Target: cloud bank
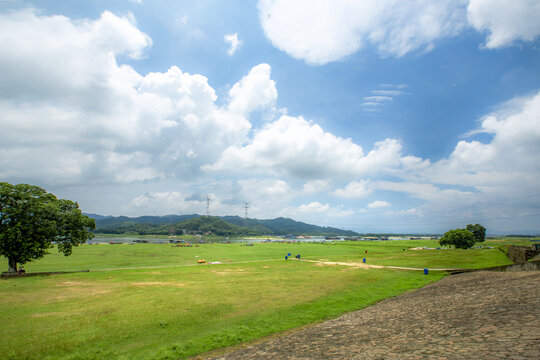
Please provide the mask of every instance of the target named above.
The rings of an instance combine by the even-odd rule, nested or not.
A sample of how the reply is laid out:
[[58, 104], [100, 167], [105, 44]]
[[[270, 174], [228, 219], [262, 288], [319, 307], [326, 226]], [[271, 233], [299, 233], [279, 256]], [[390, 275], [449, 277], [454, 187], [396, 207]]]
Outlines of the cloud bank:
[[472, 26], [476, 30], [489, 33], [486, 47], [491, 49], [509, 45], [516, 40], [531, 41], [540, 34], [540, 26], [538, 20], [540, 13], [540, 4], [534, 0], [507, 1], [503, 0], [414, 0], [410, 1], [388, 0], [371, 0], [361, 1], [339, 0], [330, 2], [323, 0], [301, 0], [297, 1], [277, 0], [259, 0], [259, 19], [266, 36], [274, 46], [295, 58], [305, 60], [308, 64], [321, 65], [334, 61], [338, 61], [360, 50], [372, 47], [383, 57], [400, 57], [415, 51], [431, 51], [436, 45], [437, 41], [457, 35], [467, 28]]
[[467, 17], [469, 22], [476, 30], [489, 33], [485, 46], [489, 49], [497, 48], [512, 45], [516, 40], [529, 41], [533, 41], [540, 33], [540, 2], [533, 0], [518, 0], [509, 2], [504, 0], [470, 0], [467, 10]]
[[0, 176], [26, 181], [37, 176], [48, 183], [77, 184], [89, 182], [125, 182], [144, 181], [166, 177], [197, 176], [201, 164], [214, 162], [225, 148], [245, 142], [250, 129], [249, 112], [272, 107], [277, 96], [275, 84], [270, 78], [270, 67], [265, 64], [258, 65], [230, 90], [230, 98], [226, 106], [218, 106], [216, 93], [203, 75], [185, 73], [175, 66], [162, 73], [158, 72], [141, 75], [130, 66], [118, 64], [118, 57], [140, 58], [152, 44], [151, 39], [137, 28], [133, 20], [105, 12], [96, 20], [75, 21], [63, 16], [41, 16], [35, 10], [27, 9], [0, 15], [0, 46], [7, 50], [0, 53], [1, 74], [0, 79], [0, 121], [3, 130], [0, 134]]

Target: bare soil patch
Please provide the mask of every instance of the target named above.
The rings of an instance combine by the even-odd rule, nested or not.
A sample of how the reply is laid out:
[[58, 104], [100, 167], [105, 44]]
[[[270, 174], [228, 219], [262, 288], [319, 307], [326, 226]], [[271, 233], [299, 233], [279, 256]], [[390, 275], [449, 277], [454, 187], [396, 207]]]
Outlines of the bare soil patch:
[[236, 273], [243, 273], [245, 270], [241, 268], [239, 269], [225, 269], [221, 271], [217, 270], [211, 270], [211, 272], [220, 275], [228, 275]]
[[369, 265], [364, 263], [358, 262], [343, 262], [329, 261], [309, 260], [305, 260], [305, 259], [301, 261], [310, 262], [314, 262], [319, 266], [326, 266], [324, 265], [330, 266], [337, 265], [353, 267], [358, 268], [384, 268], [384, 266], [376, 265]]
[[92, 286], [93, 284], [85, 282], [75, 281], [66, 281], [56, 285], [57, 287], [76, 286]]
[[185, 283], [171, 282], [161, 282], [155, 281], [153, 282], [134, 282], [130, 283], [130, 285], [135, 286], [175, 286], [182, 287], [186, 285]]
[[46, 317], [51, 316], [64, 316], [65, 314], [66, 313], [58, 312], [48, 312], [46, 313], [35, 313], [31, 315], [31, 317], [36, 318]]

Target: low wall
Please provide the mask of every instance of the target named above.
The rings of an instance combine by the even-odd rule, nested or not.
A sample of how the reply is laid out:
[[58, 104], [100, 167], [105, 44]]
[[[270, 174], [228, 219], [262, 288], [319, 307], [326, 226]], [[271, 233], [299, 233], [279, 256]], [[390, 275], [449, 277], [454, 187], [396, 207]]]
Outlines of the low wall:
[[534, 261], [528, 261], [524, 263], [515, 264], [499, 266], [487, 268], [475, 269], [465, 269], [453, 270], [449, 271], [452, 275], [457, 274], [468, 272], [481, 271], [540, 271], [540, 260], [536, 260]]
[[530, 259], [531, 259], [540, 253], [538, 250], [534, 250], [530, 247], [522, 246], [510, 246], [508, 249], [508, 258], [516, 264], [526, 263]]
[[508, 266], [506, 270], [507, 271], [532, 271], [536, 270], [536, 271], [540, 270], [540, 260], [536, 260], [538, 261], [529, 261], [525, 263], [517, 264]]

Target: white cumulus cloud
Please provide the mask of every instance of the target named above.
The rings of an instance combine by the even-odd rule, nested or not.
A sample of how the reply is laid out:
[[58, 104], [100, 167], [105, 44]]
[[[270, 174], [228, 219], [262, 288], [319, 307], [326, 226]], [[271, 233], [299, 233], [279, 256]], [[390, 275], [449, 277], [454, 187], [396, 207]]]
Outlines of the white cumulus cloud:
[[[466, 221], [484, 222], [487, 226], [514, 229], [531, 225], [531, 220], [539, 217], [540, 171], [540, 92], [526, 96], [517, 97], [499, 106], [497, 110], [483, 117], [480, 129], [471, 133], [485, 132], [493, 136], [490, 141], [482, 142], [475, 140], [459, 141], [452, 152], [448, 157], [412, 171], [398, 174], [401, 180], [391, 181], [373, 181], [370, 185], [374, 191], [399, 192], [404, 193], [414, 199], [423, 200], [423, 205], [414, 208], [425, 218], [430, 218], [433, 222], [450, 223], [460, 226]], [[396, 212], [390, 213], [394, 215], [400, 215]]]
[[511, 45], [515, 40], [532, 41], [540, 34], [540, 2], [536, 0], [470, 0], [467, 10], [468, 21], [473, 27], [479, 31], [489, 33], [485, 46], [490, 49]]
[[385, 207], [391, 206], [391, 204], [389, 202], [380, 200], [375, 200], [367, 205], [368, 208], [371, 209]]
[[253, 198], [264, 199], [271, 198], [275, 199], [279, 197], [286, 196], [290, 196], [291, 189], [289, 185], [286, 181], [279, 179], [269, 179], [271, 178], [264, 179], [252, 178], [250, 179], [246, 179], [238, 180], [237, 182], [246, 198]]
[[515, 98], [501, 105], [498, 110], [486, 116], [482, 120], [480, 132], [485, 132], [494, 136], [490, 142], [468, 141], [459, 141], [449, 157], [435, 163], [423, 173], [431, 181], [446, 184], [459, 184], [486, 189], [490, 186], [512, 185], [507, 191], [518, 191], [524, 187], [540, 191], [540, 183], [536, 180], [540, 174], [540, 92], [528, 96]]
[[207, 170], [219, 171], [242, 170], [284, 174], [298, 178], [321, 179], [343, 176], [359, 176], [384, 172], [393, 172], [412, 168], [425, 166], [425, 161], [415, 157], [402, 155], [402, 146], [396, 139], [389, 139], [376, 142], [372, 150], [365, 154], [360, 146], [348, 139], [341, 138], [323, 130], [320, 126], [309, 122], [303, 118], [284, 115], [277, 120], [267, 124], [261, 129], [256, 131], [250, 142], [243, 147], [233, 146], [226, 149], [219, 160], [211, 166], [203, 167]]
[[325, 191], [329, 189], [330, 185], [330, 182], [325, 180], [312, 180], [314, 181], [309, 181], [304, 184], [303, 187], [302, 191], [307, 194], [312, 194]]
[[259, 5], [259, 19], [266, 35], [275, 46], [296, 58], [305, 60], [309, 63], [319, 65], [341, 59], [369, 45], [374, 45], [382, 55], [399, 57], [416, 50], [430, 50], [437, 39], [457, 35], [466, 24], [465, 13], [465, 1], [456, 1], [444, 0], [434, 1], [416, 0], [412, 1], [386, 0], [370, 0], [362, 1], [340, 0], [333, 1], [317, 0], [300, 0], [296, 1], [278, 0], [260, 0]]
[[349, 55], [371, 46], [375, 47], [381, 56], [400, 57], [415, 51], [429, 51], [434, 48], [438, 40], [459, 35], [464, 30], [471, 26], [478, 31], [487, 33], [486, 47], [490, 49], [509, 45], [517, 40], [532, 41], [540, 34], [540, 3], [536, 0], [412, 0], [408, 1], [392, 0], [366, 0], [362, 1], [346, 0], [327, 1], [323, 0], [259, 0], [259, 19], [266, 36], [274, 46], [295, 58], [305, 60], [308, 64], [320, 65], [343, 59]]
[[121, 17], [106, 11], [97, 19], [73, 20], [63, 16], [45, 16], [32, 9], [25, 9], [0, 14], [0, 127], [0, 176], [18, 181], [46, 184], [115, 183], [137, 182], [173, 178], [196, 177], [202, 164], [215, 162], [225, 148], [245, 143], [250, 130], [249, 112], [267, 107], [273, 108], [277, 95], [275, 84], [270, 78], [270, 66], [266, 64], [256, 66], [230, 90], [230, 100], [222, 106], [216, 105], [217, 97], [207, 78], [198, 74], [189, 74], [174, 66], [163, 72], [140, 74], [128, 65], [117, 63], [120, 55], [135, 59], [142, 58], [152, 43], [150, 37], [138, 29], [133, 15]]
[[229, 110], [236, 113], [245, 114], [255, 110], [274, 107], [278, 94], [275, 86], [275, 82], [270, 78], [271, 73], [271, 69], [270, 65], [263, 63], [252, 68], [249, 73], [233, 86], [229, 91], [230, 101], [228, 106]]
[[229, 47], [227, 51], [227, 55], [231, 56], [235, 54], [238, 49], [243, 45], [243, 43], [238, 37], [238, 33], [233, 33], [235, 34], [228, 34], [224, 36], [224, 41], [229, 44]]
[[365, 180], [359, 181], [353, 181], [347, 184], [345, 188], [335, 190], [333, 194], [336, 196], [344, 198], [364, 198], [372, 194], [373, 190], [369, 185], [369, 181]]
[[344, 209], [340, 206], [333, 206], [328, 203], [322, 203], [318, 201], [314, 201], [309, 203], [300, 205], [296, 207], [292, 207], [285, 209], [285, 212], [289, 214], [294, 214], [294, 216], [298, 216], [307, 217], [319, 223], [323, 223], [329, 219], [336, 218], [341, 218], [353, 215], [355, 211]]
[[313, 213], [313, 212], [317, 213], [326, 212], [330, 209], [330, 205], [328, 203], [324, 204], [321, 203], [317, 201], [316, 202], [312, 202], [308, 204], [303, 204], [298, 207], [298, 211], [303, 212]]

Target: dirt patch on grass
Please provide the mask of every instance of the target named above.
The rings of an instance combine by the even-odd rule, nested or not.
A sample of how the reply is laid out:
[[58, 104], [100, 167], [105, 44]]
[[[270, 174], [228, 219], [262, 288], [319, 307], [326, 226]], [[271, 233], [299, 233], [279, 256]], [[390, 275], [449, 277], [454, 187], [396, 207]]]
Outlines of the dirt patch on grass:
[[301, 260], [303, 261], [312, 262], [316, 263], [317, 266], [336, 266], [336, 265], [352, 267], [361, 268], [384, 268], [384, 266], [376, 265], [372, 265], [364, 263], [358, 262], [345, 262], [327, 261], [305, 260]]
[[78, 286], [92, 286], [93, 284], [85, 282], [75, 281], [65, 281], [55, 286], [59, 287], [63, 287]]
[[56, 286], [60, 289], [52, 294], [46, 294], [43, 298], [43, 302], [50, 302], [61, 301], [69, 299], [73, 299], [93, 297], [103, 295], [111, 292], [111, 288], [93, 284], [86, 283], [78, 284], [78, 282], [67, 284], [60, 284]]
[[[357, 262], [336, 262], [328, 261], [306, 260], [304, 259], [300, 261], [316, 263], [317, 266], [327, 266], [325, 265], [334, 266], [345, 266], [357, 268], [361, 268], [365, 269], [372, 268], [382, 269], [384, 268], [391, 269], [410, 270], [419, 271], [423, 271], [425, 268], [417, 268], [396, 266], [382, 265], [376, 265]], [[432, 271], [453, 271], [457, 269], [429, 269]]]
[[91, 292], [87, 293], [85, 293], [89, 295], [90, 296], [96, 296], [109, 293], [111, 291], [107, 289], [93, 289]]
[[220, 275], [230, 275], [236, 273], [242, 273], [246, 271], [243, 269], [226, 269], [224, 270], [219, 271], [217, 270], [211, 270], [211, 272]]
[[181, 287], [186, 286], [186, 283], [170, 282], [161, 282], [156, 281], [152, 282], [133, 282], [129, 284], [132, 286], [172, 286]]
[[64, 316], [67, 314], [60, 312], [50, 312], [46, 313], [36, 313], [31, 315], [31, 317], [35, 318], [39, 318], [51, 316]]

